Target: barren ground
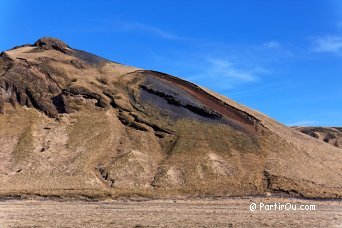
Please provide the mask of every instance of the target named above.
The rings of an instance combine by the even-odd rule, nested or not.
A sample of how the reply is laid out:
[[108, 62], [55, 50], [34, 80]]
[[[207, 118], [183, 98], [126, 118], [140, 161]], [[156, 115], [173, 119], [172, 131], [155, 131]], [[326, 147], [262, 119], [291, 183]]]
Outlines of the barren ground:
[[[27, 200], [9, 200], [0, 202], [0, 227], [266, 227], [342, 227], [342, 201], [328, 201], [293, 199], [277, 198], [229, 198], [227, 199], [196, 199], [136, 201], [126, 200], [95, 202], [73, 201]], [[262, 210], [250, 211], [249, 205], [254, 202], [259, 206], [259, 203], [270, 204], [279, 203], [283, 204], [290, 203], [294, 205], [315, 205], [317, 210], [311, 211], [297, 211], [277, 210], [270, 211]]]

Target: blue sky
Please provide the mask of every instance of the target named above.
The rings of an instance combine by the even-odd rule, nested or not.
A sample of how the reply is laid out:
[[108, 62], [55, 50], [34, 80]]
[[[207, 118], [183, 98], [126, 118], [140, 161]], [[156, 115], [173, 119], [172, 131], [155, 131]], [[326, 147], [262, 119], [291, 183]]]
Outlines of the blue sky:
[[159, 1], [155, 0], [143, 1], [103, 1], [71, 0], [67, 1], [11, 0], [0, 0], [0, 50], [6, 50], [20, 44], [31, 43], [43, 36], [52, 36], [62, 39], [72, 47], [88, 51], [115, 61], [147, 69], [157, 70], [175, 75], [209, 88], [248, 106], [258, 110], [287, 125], [307, 125], [342, 126], [342, 0], [281, 0], [277, 1], [269, 0], [217, 0], [205, 1], [185, 0]]

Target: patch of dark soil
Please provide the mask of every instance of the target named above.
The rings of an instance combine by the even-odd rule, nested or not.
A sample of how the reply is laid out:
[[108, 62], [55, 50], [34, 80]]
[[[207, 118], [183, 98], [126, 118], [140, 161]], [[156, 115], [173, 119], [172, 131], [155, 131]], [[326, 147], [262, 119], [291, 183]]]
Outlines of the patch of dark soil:
[[328, 143], [330, 140], [335, 139], [336, 139], [336, 137], [333, 133], [329, 132], [328, 132], [324, 138], [323, 141]]
[[74, 86], [76, 87], [69, 87], [62, 90], [63, 94], [68, 95], [79, 95], [86, 99], [95, 99], [96, 101], [95, 105], [98, 107], [104, 108], [109, 107], [109, 103], [108, 105], [105, 100], [102, 96], [87, 89], [82, 87], [78, 87]]
[[72, 55], [82, 60], [88, 64], [95, 67], [99, 66], [104, 63], [107, 62], [111, 62], [108, 60], [93, 54], [89, 53], [85, 51], [74, 49], [73, 48], [74, 53], [73, 51]]
[[52, 101], [56, 108], [59, 114], [60, 113], [66, 113], [65, 103], [64, 100], [62, 92], [60, 95], [59, 93], [59, 95], [52, 98]]
[[97, 170], [99, 174], [99, 175], [102, 179], [103, 181], [107, 183], [109, 187], [113, 187], [113, 186], [115, 182], [115, 180], [111, 178], [110, 177], [110, 173], [107, 171], [106, 170], [104, 166], [103, 165], [99, 165], [95, 167], [95, 170]]
[[122, 124], [124, 124], [126, 126], [131, 127], [137, 130], [144, 131], [148, 131], [148, 129], [143, 125], [134, 121], [134, 119], [132, 119], [132, 117], [127, 114], [123, 112], [119, 112], [118, 117]]
[[194, 84], [173, 76], [158, 72], [152, 71], [145, 71], [142, 73], [146, 76], [156, 77], [171, 83], [184, 90], [191, 96], [197, 100], [203, 103], [207, 108], [211, 109], [229, 117], [240, 121], [250, 125], [254, 125], [254, 122], [259, 120], [247, 113], [237, 109], [227, 104], [215, 97], [209, 94], [196, 85]]
[[142, 71], [140, 72], [145, 78], [144, 83], [140, 85], [141, 89], [140, 94], [140, 100], [144, 103], [148, 103], [162, 111], [162, 114], [170, 117], [174, 119], [186, 118], [200, 121], [220, 123], [228, 125], [235, 129], [249, 134], [254, 137], [258, 129], [259, 121], [250, 115], [243, 112], [228, 105], [209, 94], [208, 94], [195, 85], [177, 78], [157, 72], [149, 71]]

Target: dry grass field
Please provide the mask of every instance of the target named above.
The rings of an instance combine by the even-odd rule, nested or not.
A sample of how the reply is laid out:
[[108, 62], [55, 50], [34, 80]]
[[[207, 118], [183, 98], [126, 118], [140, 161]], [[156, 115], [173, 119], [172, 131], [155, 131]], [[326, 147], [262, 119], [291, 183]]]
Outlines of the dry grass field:
[[[73, 201], [25, 200], [12, 200], [0, 202], [0, 227], [4, 228], [11, 227], [342, 227], [342, 201], [324, 201], [291, 199], [281, 198], [226, 198], [224, 199], [188, 199], [166, 200], [156, 200], [146, 201], [141, 199], [136, 201], [126, 200], [95, 202]], [[283, 204], [290, 203], [297, 206], [302, 205], [315, 205], [315, 210], [303, 211], [271, 210], [273, 211], [262, 210], [250, 211], [249, 206], [253, 202], [259, 205], [259, 203], [270, 204], [279, 203]]]

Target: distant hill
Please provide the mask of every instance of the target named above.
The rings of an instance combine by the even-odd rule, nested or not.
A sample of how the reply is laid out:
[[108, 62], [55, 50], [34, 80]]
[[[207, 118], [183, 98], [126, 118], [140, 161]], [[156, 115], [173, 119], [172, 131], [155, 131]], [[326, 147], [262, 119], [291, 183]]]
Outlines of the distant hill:
[[293, 127], [293, 128], [302, 132], [308, 135], [318, 139], [342, 149], [342, 127]]

